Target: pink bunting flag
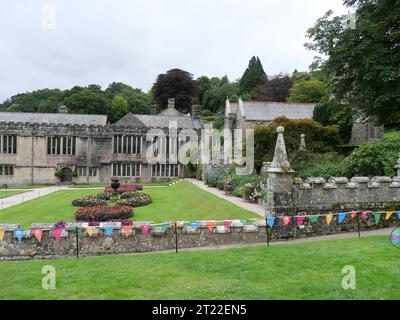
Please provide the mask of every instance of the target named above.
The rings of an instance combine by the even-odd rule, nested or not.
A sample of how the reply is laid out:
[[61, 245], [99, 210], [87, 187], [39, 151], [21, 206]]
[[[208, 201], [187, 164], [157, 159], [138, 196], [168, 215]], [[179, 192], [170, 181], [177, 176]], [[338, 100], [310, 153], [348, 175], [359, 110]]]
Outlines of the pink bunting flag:
[[231, 227], [232, 221], [224, 221], [224, 225], [225, 229], [229, 229], [230, 225]]
[[207, 227], [208, 225], [208, 230], [211, 232], [213, 232], [214, 228], [216, 225], [216, 223], [214, 222], [208, 222]]
[[142, 231], [144, 235], [147, 235], [149, 231], [150, 227], [147, 225], [142, 225]]
[[133, 229], [132, 226], [123, 226], [123, 230], [126, 238], [127, 237], [130, 235], [128, 234], [131, 234]]
[[42, 229], [35, 229], [34, 228], [33, 233], [35, 237], [38, 241], [39, 242], [41, 242], [43, 231]]
[[289, 224], [291, 220], [291, 217], [289, 216], [284, 216], [283, 219], [283, 223], [285, 226]]
[[52, 232], [54, 237], [57, 243], [58, 242], [59, 242], [61, 238], [62, 232], [64, 230], [60, 229], [53, 229]]
[[353, 211], [351, 214], [351, 220], [352, 220], [357, 217], [358, 212], [357, 211]]
[[305, 219], [305, 216], [298, 216], [297, 219], [297, 224], [298, 226], [302, 225]]
[[366, 211], [361, 213], [361, 218], [364, 219], [368, 219], [369, 212]]

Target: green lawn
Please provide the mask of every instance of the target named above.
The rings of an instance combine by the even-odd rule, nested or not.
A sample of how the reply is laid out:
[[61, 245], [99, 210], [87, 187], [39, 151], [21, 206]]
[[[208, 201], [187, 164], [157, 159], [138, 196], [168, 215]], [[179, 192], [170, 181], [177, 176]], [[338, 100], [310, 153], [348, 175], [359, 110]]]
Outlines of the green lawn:
[[[103, 187], [110, 186], [110, 184], [106, 184], [102, 183], [103, 184], [81, 184], [71, 185], [71, 188], [88, 188]], [[175, 181], [176, 180], [172, 180], [168, 182], [143, 182], [137, 183], [138, 185], [145, 186], [168, 186], [170, 183]]]
[[400, 132], [399, 130], [389, 129], [391, 130], [386, 130], [385, 133], [385, 138], [393, 138], [400, 137]]
[[21, 194], [27, 192], [27, 190], [21, 191], [14, 191], [0, 190], [0, 199], [8, 197], [15, 195]]
[[[184, 181], [168, 188], [145, 188], [144, 192], [149, 193], [153, 199], [153, 204], [143, 207], [134, 209], [134, 220], [143, 221], [153, 221], [157, 223], [168, 221], [183, 220], [206, 220], [210, 219], [217, 220], [229, 219], [252, 218], [258, 217], [257, 215], [234, 205], [207, 192], [200, 189], [188, 181]], [[79, 190], [61, 191], [0, 211], [0, 223], [18, 223], [27, 228], [32, 223], [38, 223], [57, 222], [61, 220], [74, 221], [74, 213], [78, 208], [71, 206], [72, 200], [82, 195], [100, 192], [102, 190]]]
[[[182, 252], [178, 254], [172, 253], [159, 253], [100, 257], [43, 261], [0, 262], [0, 299], [177, 299], [181, 300], [200, 299], [321, 299], [400, 299], [400, 287], [398, 283], [400, 275], [399, 263], [400, 251], [389, 244], [388, 237], [370, 237], [366, 238], [315, 242], [304, 244], [288, 244], [269, 247], [245, 248], [227, 250]], [[42, 277], [41, 268], [47, 264], [56, 267], [57, 285], [56, 290], [43, 290], [41, 286]], [[357, 290], [343, 290], [341, 285], [343, 277], [342, 268], [348, 265], [355, 266]]]

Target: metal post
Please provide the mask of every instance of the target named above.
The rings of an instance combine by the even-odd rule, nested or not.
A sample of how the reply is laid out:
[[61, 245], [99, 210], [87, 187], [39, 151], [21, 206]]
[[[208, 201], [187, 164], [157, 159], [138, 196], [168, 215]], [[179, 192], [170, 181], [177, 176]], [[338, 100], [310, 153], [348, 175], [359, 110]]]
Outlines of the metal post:
[[362, 237], [361, 236], [361, 233], [360, 226], [361, 228], [360, 223], [360, 215], [358, 211], [357, 213], [357, 217], [358, 231], [358, 238]]
[[178, 231], [177, 222], [175, 222], [175, 242], [176, 252], [178, 255]]
[[76, 248], [77, 252], [76, 250], [76, 256], [78, 260], [79, 258], [79, 246], [78, 227], [76, 227]]

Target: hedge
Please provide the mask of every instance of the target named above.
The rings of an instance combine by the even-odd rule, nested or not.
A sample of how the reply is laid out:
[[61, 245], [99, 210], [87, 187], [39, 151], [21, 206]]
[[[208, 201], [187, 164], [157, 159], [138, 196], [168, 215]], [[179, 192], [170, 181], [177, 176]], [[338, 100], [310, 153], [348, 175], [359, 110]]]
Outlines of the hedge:
[[75, 214], [75, 221], [92, 222], [106, 222], [118, 219], [118, 220], [123, 219], [121, 220], [130, 219], [133, 215], [133, 211], [131, 207], [125, 206], [118, 206], [114, 207], [104, 206], [99, 206], [95, 207], [86, 207], [78, 209]]

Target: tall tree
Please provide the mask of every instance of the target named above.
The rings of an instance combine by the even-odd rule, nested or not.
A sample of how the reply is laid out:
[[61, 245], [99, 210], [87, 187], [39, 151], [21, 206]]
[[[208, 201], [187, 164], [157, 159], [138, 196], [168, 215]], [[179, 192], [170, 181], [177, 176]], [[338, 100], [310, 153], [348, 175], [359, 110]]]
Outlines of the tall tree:
[[241, 94], [245, 93], [249, 93], [255, 88], [259, 85], [263, 83], [268, 79], [261, 62], [258, 57], [253, 56], [249, 62], [249, 64], [242, 77], [240, 81], [240, 92]]
[[289, 91], [293, 84], [293, 82], [290, 76], [286, 74], [279, 74], [274, 76], [270, 79], [259, 85], [251, 91], [251, 95], [254, 100], [259, 101], [285, 102], [289, 95]]
[[308, 36], [313, 42], [306, 45], [306, 47], [328, 57], [325, 61], [320, 57], [315, 64], [321, 68], [329, 76], [331, 89], [335, 100], [339, 102], [345, 102], [353, 107], [358, 113], [368, 116], [374, 116], [384, 124], [400, 123], [400, 22], [400, 0], [376, 0], [372, 1], [358, 0], [344, 0], [345, 5], [355, 10], [355, 21], [348, 24], [349, 18], [342, 16], [334, 16], [331, 10], [316, 22], [315, 26], [308, 31]]
[[71, 91], [74, 93], [69, 92], [65, 98], [64, 98], [63, 102], [68, 108], [71, 113], [84, 114], [108, 114], [109, 112], [110, 102], [104, 92], [97, 85], [91, 85], [86, 88], [75, 89], [74, 87]]
[[112, 123], [116, 122], [128, 113], [128, 104], [125, 99], [121, 96], [115, 96], [111, 103], [109, 118]]
[[177, 109], [183, 113], [187, 113], [191, 111], [192, 104], [192, 100], [196, 95], [196, 85], [193, 79], [193, 75], [186, 71], [178, 69], [173, 69], [164, 74], [160, 74], [153, 86], [152, 91], [154, 99], [161, 109], [167, 108], [169, 98], [175, 98], [175, 104]]
[[327, 92], [327, 88], [326, 84], [318, 80], [309, 80], [307, 81], [302, 81], [295, 84], [293, 86], [290, 90], [288, 101], [290, 102], [303, 103], [318, 103]]

